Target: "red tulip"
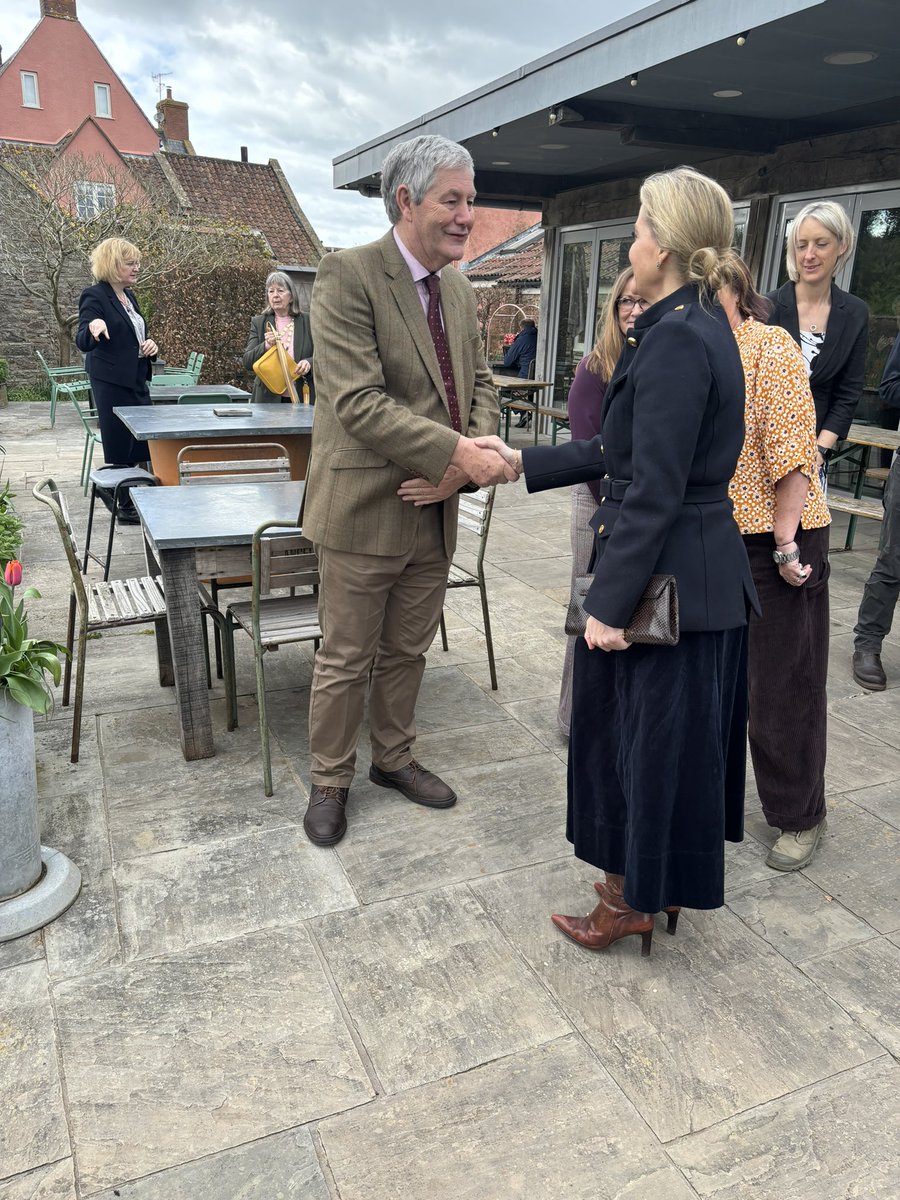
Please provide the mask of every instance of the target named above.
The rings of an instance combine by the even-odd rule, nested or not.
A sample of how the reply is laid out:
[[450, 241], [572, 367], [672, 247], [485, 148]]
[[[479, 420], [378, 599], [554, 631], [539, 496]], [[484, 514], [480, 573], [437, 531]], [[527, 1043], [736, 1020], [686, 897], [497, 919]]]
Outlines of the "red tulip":
[[13, 588], [21, 583], [23, 571], [21, 562], [15, 559], [12, 559], [7, 562], [4, 572], [4, 578], [6, 583]]

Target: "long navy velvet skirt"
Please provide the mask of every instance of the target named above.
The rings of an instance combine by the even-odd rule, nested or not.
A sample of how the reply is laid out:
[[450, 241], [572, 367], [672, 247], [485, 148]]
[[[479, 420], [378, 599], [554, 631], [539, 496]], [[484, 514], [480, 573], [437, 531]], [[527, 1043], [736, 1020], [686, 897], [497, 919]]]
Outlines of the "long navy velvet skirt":
[[148, 386], [144, 383], [137, 387], [125, 387], [91, 377], [91, 391], [98, 416], [105, 463], [125, 466], [132, 466], [146, 462], [150, 457], [147, 441], [136, 439], [114, 413], [114, 408], [143, 405], [148, 405], [152, 403]]
[[747, 710], [746, 627], [722, 631], [682, 633], [677, 647], [634, 645], [622, 652], [591, 651], [580, 638], [575, 651], [571, 729], [569, 749], [567, 834], [577, 857], [601, 869], [625, 876], [625, 901], [638, 911], [655, 912], [672, 905], [701, 909], [717, 908], [724, 903], [724, 841], [743, 840]]

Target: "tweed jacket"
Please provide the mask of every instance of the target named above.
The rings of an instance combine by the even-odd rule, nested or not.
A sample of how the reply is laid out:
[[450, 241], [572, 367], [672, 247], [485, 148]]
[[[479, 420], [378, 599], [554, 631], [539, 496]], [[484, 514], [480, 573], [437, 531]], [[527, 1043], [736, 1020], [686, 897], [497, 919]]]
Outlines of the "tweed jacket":
[[[310, 390], [310, 399], [314, 402], [315, 395], [313, 377], [314, 366], [313, 345], [308, 314], [301, 312], [294, 320], [294, 334], [291, 355], [296, 363], [304, 359], [310, 362], [312, 370], [304, 377], [300, 377], [295, 381], [299, 392], [302, 388], [304, 382], [308, 383]], [[265, 342], [266, 323], [275, 320], [269, 312], [252, 316], [249, 336], [242, 360], [245, 370], [252, 371], [253, 364], [264, 354], [267, 348]], [[284, 398], [270, 391], [258, 377], [254, 374], [252, 399], [252, 403], [280, 402]]]
[[[79, 303], [79, 324], [75, 338], [76, 345], [85, 355], [84, 366], [91, 378], [140, 391], [144, 390], [152, 375], [152, 364], [149, 358], [139, 356], [139, 346], [134, 328], [123, 307], [116, 298], [114, 288], [106, 281], [100, 281], [82, 291]], [[90, 322], [100, 318], [106, 322], [109, 338], [95, 339], [89, 329]], [[137, 311], [141, 312], [135, 293], [127, 287], [124, 292]]]
[[[815, 406], [817, 435], [824, 429], [843, 438], [847, 434], [863, 390], [868, 331], [869, 312], [865, 302], [831, 284], [831, 308], [824, 341], [814, 361], [809, 380]], [[799, 345], [801, 341], [794, 283], [789, 281], [776, 290], [766, 294], [774, 309], [767, 323], [780, 326], [787, 330]]]
[[706, 299], [701, 305], [696, 288], [687, 284], [642, 313], [632, 329], [605, 394], [602, 415], [602, 434], [591, 440], [522, 450], [526, 484], [530, 492], [599, 478], [605, 457], [604, 501], [590, 522], [596, 534], [596, 566], [584, 609], [615, 629], [626, 627], [651, 574], [672, 574], [676, 577], [682, 631], [717, 631], [745, 625], [749, 606], [759, 605], [745, 549], [727, 492], [744, 440], [744, 375], [737, 344], [722, 308]]
[[[317, 399], [303, 525], [306, 536], [330, 549], [374, 555], [399, 555], [411, 549], [423, 511], [396, 495], [402, 481], [421, 476], [437, 487], [448, 467], [459, 437], [453, 430], [438, 361], [419, 294], [391, 231], [376, 242], [325, 256], [319, 264], [311, 302], [311, 323], [316, 352]], [[483, 354], [472, 285], [455, 269], [447, 268], [441, 274], [442, 310], [460, 411], [462, 433], [472, 438], [496, 432], [500, 410]], [[458, 504], [456, 494], [443, 503], [444, 539], [448, 558], [455, 550]]]

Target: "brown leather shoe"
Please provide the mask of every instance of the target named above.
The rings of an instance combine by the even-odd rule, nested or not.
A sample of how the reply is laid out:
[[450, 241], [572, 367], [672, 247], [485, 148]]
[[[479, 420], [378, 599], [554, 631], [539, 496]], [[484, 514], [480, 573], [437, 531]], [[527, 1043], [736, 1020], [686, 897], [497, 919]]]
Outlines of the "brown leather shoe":
[[622, 898], [609, 891], [600, 895], [599, 903], [589, 915], [581, 918], [556, 914], [551, 915], [551, 920], [563, 933], [583, 947], [594, 950], [606, 949], [615, 941], [633, 934], [640, 934], [642, 938], [642, 956], [650, 956], [654, 919], [653, 915], [638, 912], [625, 903]]
[[[674, 936], [677, 930], [678, 918], [681, 910], [681, 906], [668, 906], [662, 910], [667, 916], [667, 933]], [[621, 892], [612, 887], [608, 880], [604, 880], [594, 882], [593, 886], [596, 892], [602, 896], [610, 892], [615, 895], [621, 896]]]
[[331, 786], [320, 787], [314, 784], [310, 792], [308, 808], [303, 821], [303, 826], [309, 840], [317, 845], [330, 846], [340, 841], [346, 832], [347, 824], [345, 809], [350, 788]]
[[882, 665], [880, 653], [872, 651], [854, 651], [852, 659], [852, 674], [855, 681], [867, 690], [874, 691], [881, 691], [886, 689], [886, 675]]
[[407, 766], [391, 772], [384, 771], [373, 763], [369, 773], [370, 780], [380, 786], [396, 788], [411, 801], [431, 808], [445, 808], [453, 806], [458, 799], [454, 791], [437, 776], [423, 767], [413, 758]]

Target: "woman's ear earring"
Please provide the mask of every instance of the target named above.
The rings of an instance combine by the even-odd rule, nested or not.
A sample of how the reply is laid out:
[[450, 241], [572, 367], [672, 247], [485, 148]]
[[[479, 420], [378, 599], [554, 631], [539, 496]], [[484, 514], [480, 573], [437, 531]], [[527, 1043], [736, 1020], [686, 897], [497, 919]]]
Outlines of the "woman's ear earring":
[[662, 267], [662, 262], [661, 260], [657, 260], [656, 265], [656, 269], [661, 271]]

